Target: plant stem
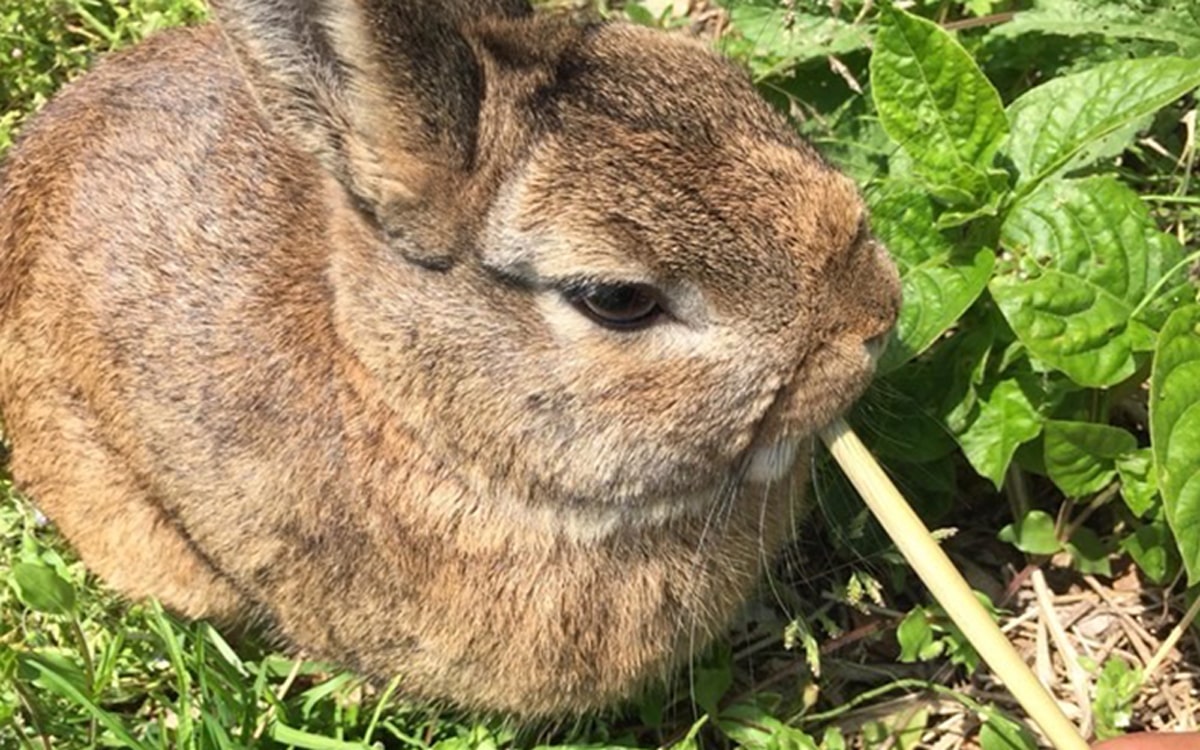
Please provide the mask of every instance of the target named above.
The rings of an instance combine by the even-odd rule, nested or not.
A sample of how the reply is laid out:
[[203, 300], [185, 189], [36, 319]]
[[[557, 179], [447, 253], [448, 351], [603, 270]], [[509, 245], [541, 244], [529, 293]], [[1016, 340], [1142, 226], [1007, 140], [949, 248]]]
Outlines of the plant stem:
[[1174, 627], [1150, 661], [1146, 665], [1143, 679], [1149, 679], [1161, 665], [1200, 612], [1200, 595], [1197, 596], [1181, 621]]
[[893, 542], [943, 608], [1050, 741], [1057, 750], [1087, 750], [1087, 744], [1053, 697], [1032, 672], [921, 521], [897, 490], [870, 453], [844, 421], [839, 420], [821, 432], [821, 438]]
[[[79, 623], [78, 617], [72, 615], [70, 623], [71, 632], [78, 643], [78, 647], [83, 659], [85, 672], [86, 688], [88, 696], [93, 699], [97, 698], [96, 690], [95, 671], [93, 660], [87, 639]], [[92, 716], [89, 721], [88, 734], [88, 743], [90, 747], [95, 744], [97, 727], [96, 717]]]
[[380, 720], [382, 713], [388, 702], [399, 685], [401, 677], [396, 675], [387, 685], [376, 705], [369, 723], [364, 734], [362, 742], [367, 745], [371, 745], [372, 737]]

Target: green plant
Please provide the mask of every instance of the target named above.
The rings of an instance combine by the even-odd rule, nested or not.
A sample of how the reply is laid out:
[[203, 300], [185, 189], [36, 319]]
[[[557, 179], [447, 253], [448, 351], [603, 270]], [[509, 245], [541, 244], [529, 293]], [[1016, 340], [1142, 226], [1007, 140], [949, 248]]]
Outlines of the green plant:
[[[884, 128], [901, 146], [910, 163], [876, 183], [870, 194], [879, 231], [903, 265], [906, 300], [892, 355], [883, 365], [894, 374], [907, 360], [941, 386], [941, 398], [917, 403], [948, 428], [972, 466], [1000, 488], [1013, 467], [1047, 476], [1066, 498], [1086, 502], [1113, 497], [1104, 490], [1121, 482], [1118, 464], [1154, 460], [1159, 500], [1138, 484], [1139, 498], [1130, 508], [1137, 525], [1175, 530], [1189, 577], [1200, 577], [1200, 538], [1182, 531], [1200, 523], [1200, 416], [1192, 409], [1200, 400], [1196, 367], [1200, 359], [1200, 309], [1188, 271], [1200, 253], [1187, 254], [1176, 238], [1159, 230], [1138, 193], [1112, 173], [1078, 174], [1128, 144], [1144, 119], [1200, 86], [1200, 68], [1193, 59], [1161, 57], [1109, 62], [1041, 84], [1002, 109], [998, 93], [950, 36], [932, 24], [897, 11], [885, 11], [871, 64], [874, 98]], [[1148, 425], [1122, 419], [1124, 399], [1137, 403], [1149, 381]], [[1138, 430], [1150, 438], [1152, 453], [1139, 452]], [[946, 355], [954, 357], [966, 378], [955, 379]], [[1019, 507], [1017, 522], [1035, 510]]]
[[1097, 681], [1094, 708], [1097, 719], [1097, 736], [1102, 739], [1119, 736], [1132, 720], [1132, 702], [1142, 683], [1144, 676], [1139, 669], [1131, 668], [1128, 663], [1118, 657], [1110, 657], [1099, 670], [1099, 677]]
[[[1146, 195], [1150, 175], [1118, 168], [1116, 157], [1140, 145], [1135, 137], [1152, 126], [1168, 132], [1181, 129], [1163, 115], [1195, 106], [1188, 95], [1200, 85], [1200, 66], [1192, 55], [1200, 51], [1188, 3], [1157, 3], [1153, 15], [1133, 18], [1131, 5], [1110, 2], [1075, 3], [1046, 1], [967, 47], [934, 22], [887, 7], [872, 22], [857, 24], [823, 18], [838, 34], [814, 31], [818, 16], [770, 2], [727, 3], [739, 34], [726, 48], [745, 57], [773, 91], [796, 99], [809, 92], [780, 71], [832, 53], [855, 53], [859, 45], [829, 46], [852, 26], [875, 39], [869, 62], [870, 97], [850, 98], [841, 107], [856, 109], [852, 124], [829, 119], [801, 126], [839, 146], [865, 133], [869, 145], [888, 137], [868, 158], [834, 149], [849, 168], [862, 171], [875, 229], [901, 265], [906, 300], [894, 339], [881, 365], [881, 390], [897, 393], [884, 424], [866, 425], [878, 451], [898, 464], [946, 460], [957, 449], [975, 471], [1011, 497], [1024, 540], [1006, 536], [1027, 552], [1046, 554], [1074, 543], [1084, 564], [1098, 555], [1094, 535], [1075, 522], [1120, 495], [1127, 501], [1126, 532], [1117, 541], [1178, 538], [1182, 562], [1194, 582], [1200, 574], [1200, 536], [1179, 532], [1200, 524], [1200, 436], [1195, 369], [1200, 353], [1196, 280], [1188, 274], [1200, 259], [1194, 240], [1195, 211], [1178, 226], [1178, 237], [1158, 228], [1163, 203], [1192, 207], [1194, 141], [1183, 142], [1172, 195]], [[1115, 45], [1124, 52], [1159, 53], [1091, 64], [1023, 91], [1007, 105], [978, 62], [1009, 39], [1061, 30], [1075, 37], [1097, 34], [1158, 43], [1158, 48]], [[1046, 511], [1029, 506], [1021, 474], [1047, 478], [1076, 509], [1046, 526]], [[1105, 8], [1104, 18], [1125, 18], [1121, 25], [1066, 24], [1083, 5]], [[1160, 563], [1151, 571], [1157, 581], [1169, 576]], [[844, 64], [847, 86], [859, 77]], [[815, 33], [828, 44], [811, 44]], [[1027, 534], [1044, 531], [1038, 543]]]
[[25, 116], [39, 107], [68, 80], [88, 67], [97, 55], [123, 47], [161, 29], [201, 20], [206, 14], [203, 0], [125, 0], [121, 3], [102, 0], [40, 0], [36, 2], [9, 3], [0, 12], [0, 114], [0, 155], [8, 148], [19, 124]]

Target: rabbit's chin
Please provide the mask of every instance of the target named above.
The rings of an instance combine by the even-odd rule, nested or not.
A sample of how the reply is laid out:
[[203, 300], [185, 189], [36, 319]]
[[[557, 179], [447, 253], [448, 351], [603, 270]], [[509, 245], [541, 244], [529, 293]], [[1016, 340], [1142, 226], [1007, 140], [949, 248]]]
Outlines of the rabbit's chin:
[[780, 439], [751, 451], [741, 471], [731, 471], [712, 487], [685, 494], [670, 494], [654, 500], [642, 500], [636, 506], [604, 504], [589, 505], [575, 504], [568, 507], [528, 504], [516, 502], [504, 506], [510, 509], [506, 522], [517, 521], [516, 525], [527, 532], [537, 530], [542, 538], [556, 538], [587, 546], [601, 544], [615, 536], [627, 534], [654, 533], [654, 529], [705, 518], [711, 514], [713, 508], [738, 496], [738, 485], [756, 485], [792, 489], [806, 480], [795, 471], [798, 457], [806, 454], [810, 438], [796, 436]]
[[802, 441], [798, 436], [779, 440], [753, 449], [750, 454], [745, 477], [750, 483], [763, 484], [778, 482], [786, 478], [793, 469]]
[[616, 533], [649, 529], [689, 518], [707, 516], [713, 506], [728, 498], [732, 483], [763, 485], [779, 485], [789, 483], [794, 477], [796, 460], [803, 452], [811, 438], [795, 436], [781, 439], [751, 450], [744, 471], [731, 475], [718, 487], [684, 496], [669, 497], [655, 502], [639, 504], [637, 508], [604, 506], [589, 508], [575, 508], [567, 514], [560, 509], [545, 509], [546, 517], [538, 520], [546, 526], [556, 528], [567, 537], [578, 543], [600, 542]]

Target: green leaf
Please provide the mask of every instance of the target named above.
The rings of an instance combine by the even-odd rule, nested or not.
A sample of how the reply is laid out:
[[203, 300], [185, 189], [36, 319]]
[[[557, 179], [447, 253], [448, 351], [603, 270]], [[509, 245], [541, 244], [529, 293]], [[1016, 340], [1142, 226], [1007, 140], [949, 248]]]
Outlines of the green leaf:
[[1162, 494], [1167, 518], [1176, 539], [1191, 583], [1200, 581], [1200, 305], [1190, 305], [1173, 312], [1162, 330], [1155, 353], [1150, 388], [1150, 431], [1158, 473], [1158, 484]]
[[709, 714], [716, 714], [718, 710], [720, 699], [726, 694], [733, 683], [732, 663], [728, 657], [712, 660], [716, 662], [696, 667], [694, 671], [694, 677], [693, 690], [696, 703]]
[[901, 270], [903, 301], [897, 326], [879, 368], [881, 373], [889, 372], [924, 351], [958, 320], [985, 289], [994, 267], [994, 254], [989, 248], [981, 247], [971, 252], [963, 252], [935, 228], [932, 203], [925, 191], [914, 185], [891, 181], [869, 196], [873, 230], [888, 248]]
[[765, 3], [742, 2], [731, 5], [728, 9], [730, 24], [741, 38], [735, 48], [735, 54], [756, 58], [767, 58], [770, 67], [756, 71], [756, 77], [761, 77], [769, 71], [777, 71], [805, 61], [850, 53], [867, 47], [870, 39], [867, 29], [826, 15], [814, 15], [784, 8], [774, 1]]
[[269, 725], [268, 733], [272, 739], [279, 743], [309, 750], [372, 750], [369, 746], [359, 742], [349, 742], [315, 734], [289, 727], [276, 720]]
[[1006, 471], [1018, 446], [1037, 437], [1042, 429], [1040, 416], [1016, 380], [1007, 379], [997, 382], [987, 393], [981, 392], [977, 403], [978, 409], [976, 417], [956, 438], [968, 459], [977, 472], [990, 479], [997, 488], [1001, 486]]
[[1098, 3], [1075, 0], [1056, 0], [1052, 3], [1042, 3], [1035, 9], [1017, 13], [1010, 22], [999, 25], [992, 30], [991, 36], [1013, 37], [1030, 33], [1038, 33], [1065, 36], [1095, 35], [1108, 38], [1141, 40], [1174, 44], [1182, 52], [1200, 49], [1200, 28], [1193, 19], [1174, 9], [1162, 8], [1154, 11], [1131, 4], [1110, 2]]
[[24, 605], [34, 610], [53, 615], [68, 616], [73, 612], [75, 604], [75, 588], [51, 567], [40, 563], [20, 562], [12, 567], [12, 579], [18, 597]]
[[1049, 555], [1058, 552], [1064, 546], [1057, 536], [1054, 518], [1044, 511], [1034, 509], [1017, 521], [1002, 528], [998, 535], [999, 540], [1010, 543], [1026, 554]]
[[642, 4], [635, 2], [631, 2], [624, 5], [622, 9], [628, 19], [632, 22], [639, 25], [650, 27], [656, 27], [659, 25], [657, 17]]
[[[928, 387], [941, 389], [941, 398], [932, 402], [939, 404], [947, 429], [956, 434], [964, 432], [978, 415], [979, 395], [984, 389], [983, 384], [989, 380], [988, 372], [997, 338], [997, 329], [1002, 324], [999, 313], [989, 315], [977, 324], [967, 326], [939, 345], [929, 357], [917, 361], [916, 365], [930, 364], [926, 373]], [[915, 369], [913, 364], [906, 369]]]
[[1116, 467], [1122, 483], [1121, 493], [1129, 510], [1139, 517], [1145, 517], [1156, 505], [1155, 501], [1158, 495], [1157, 476], [1154, 463], [1153, 450], [1149, 448], [1140, 448], [1116, 459]]
[[940, 655], [944, 647], [942, 642], [935, 639], [935, 634], [929, 622], [929, 614], [925, 608], [916, 607], [905, 616], [897, 627], [896, 636], [901, 649], [900, 661], [907, 663], [930, 660]]
[[847, 744], [844, 736], [839, 728], [835, 726], [826, 727], [820, 743], [821, 750], [847, 750]]
[[891, 739], [895, 740], [893, 746], [897, 750], [917, 750], [922, 747], [921, 741], [928, 728], [930, 709], [925, 707], [919, 708], [914, 707], [899, 711], [887, 718], [886, 722], [889, 726]]
[[785, 724], [756, 702], [746, 701], [734, 705], [722, 711], [715, 721], [719, 729], [740, 747], [749, 750], [820, 750], [812, 738], [795, 728]]
[[1074, 533], [1066, 546], [1072, 557], [1076, 569], [1081, 573], [1111, 577], [1112, 573], [1110, 558], [1110, 551], [1095, 532], [1086, 527], [1079, 527]]
[[[82, 666], [78, 653], [63, 649], [42, 648], [35, 651], [18, 652], [17, 657], [18, 676], [25, 681], [56, 693], [55, 684], [67, 686], [81, 694], [89, 695], [92, 691], [88, 684], [88, 678]], [[43, 680], [44, 672], [52, 672], [55, 679], [54, 684]]]
[[980, 206], [996, 188], [997, 178], [990, 170], [995, 155], [1009, 128], [999, 96], [972, 58], [953, 37], [936, 24], [888, 6], [883, 10], [870, 65], [873, 99], [885, 130], [910, 156], [936, 196], [956, 206]]
[[38, 683], [75, 705], [82, 708], [100, 725], [121, 742], [121, 746], [133, 750], [142, 750], [149, 747], [132, 736], [119, 717], [103, 709], [94, 701], [82, 692], [74, 681], [61, 675], [53, 665], [43, 662], [35, 654], [19, 655], [23, 667], [38, 671]]
[[[1026, 261], [1020, 268], [1029, 271], [1049, 267], [1084, 278], [1123, 302], [1133, 305], [1141, 304], [1171, 269], [1184, 260], [1184, 253], [1175, 237], [1159, 230], [1144, 202], [1137, 193], [1111, 176], [1103, 175], [1079, 179], [1053, 181], [1024, 197], [1012, 208], [1001, 229], [1001, 244]], [[1173, 271], [1182, 282], [1182, 270]]]
[[1175, 553], [1176, 547], [1169, 529], [1164, 521], [1147, 524], [1136, 529], [1132, 535], [1122, 540], [1120, 546], [1133, 560], [1149, 581], [1157, 585], [1164, 585], [1174, 578], [1181, 563]]
[[1022, 95], [1008, 107], [1011, 132], [1006, 151], [1020, 173], [1019, 183], [1033, 185], [1062, 170], [1084, 166], [1081, 156], [1089, 145], [1160, 109], [1200, 85], [1200, 67], [1195, 60], [1165, 57], [1105, 63], [1076, 74], [1056, 78]]
[[1096, 734], [1098, 739], [1107, 739], [1120, 736], [1123, 730], [1130, 726], [1133, 716], [1133, 704], [1141, 689], [1143, 681], [1143, 675], [1141, 669], [1132, 669], [1124, 659], [1114, 656], [1107, 659], [1095, 683], [1095, 696], [1093, 704], [1093, 710], [1096, 721]]
[[1065, 495], [1072, 498], [1080, 498], [1100, 491], [1117, 477], [1116, 458], [1137, 449], [1137, 441], [1135, 436], [1120, 428], [1095, 423], [1049, 420], [1045, 422], [1044, 457], [1048, 475]]
[[1037, 750], [1038, 745], [1027, 729], [1020, 724], [996, 712], [988, 712], [985, 722], [980, 733], [980, 742], [981, 750]]
[[1153, 321], [1141, 315], [1167, 273], [1181, 273], [1182, 249], [1174, 238], [1158, 230], [1137, 194], [1110, 176], [1048, 182], [1016, 204], [1002, 226], [1002, 243], [1016, 258], [1015, 268], [992, 279], [989, 289], [1009, 324], [1030, 353], [1085, 387], [1107, 387], [1128, 378], [1137, 369], [1133, 353], [1153, 348]]
[[700, 732], [704, 726], [708, 723], [710, 716], [706, 713], [693, 723], [685, 736], [676, 743], [670, 746], [668, 750], [700, 750], [700, 746], [698, 738]]
[[1066, 374], [1078, 384], [1091, 387], [1105, 387], [1121, 382], [1133, 374], [1136, 369], [1131, 345], [1125, 333], [1129, 309], [1103, 290], [1089, 285], [1082, 279], [1054, 270], [1046, 270], [1036, 279], [997, 277], [989, 284], [992, 294], [1014, 331], [1033, 355]]

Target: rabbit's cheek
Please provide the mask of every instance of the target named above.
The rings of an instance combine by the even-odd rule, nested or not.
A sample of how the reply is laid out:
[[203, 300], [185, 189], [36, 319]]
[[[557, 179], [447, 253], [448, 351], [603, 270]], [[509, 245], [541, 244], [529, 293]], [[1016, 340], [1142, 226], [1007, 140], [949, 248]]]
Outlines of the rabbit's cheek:
[[817, 352], [798, 374], [781, 399], [780, 429], [785, 434], [812, 434], [836, 418], [850, 407], [867, 388], [874, 373], [874, 359], [861, 341], [838, 341]]

